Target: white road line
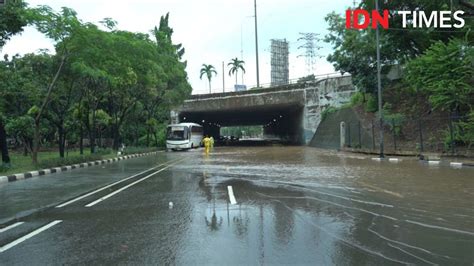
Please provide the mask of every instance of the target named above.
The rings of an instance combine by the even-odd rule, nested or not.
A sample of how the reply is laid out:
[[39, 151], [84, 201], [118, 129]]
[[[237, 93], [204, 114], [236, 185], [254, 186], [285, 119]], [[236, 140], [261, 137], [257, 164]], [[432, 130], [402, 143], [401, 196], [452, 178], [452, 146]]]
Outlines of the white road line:
[[15, 246], [44, 231], [62, 222], [62, 220], [56, 220], [22, 237], [2, 247], [0, 247], [0, 253], [2, 253]]
[[451, 167], [456, 168], [461, 168], [463, 167], [463, 163], [453, 162], [451, 162], [450, 165]]
[[[155, 172], [136, 181], [117, 190], [101, 198], [86, 205], [84, 206], [87, 207], [91, 207], [115, 195], [125, 190], [130, 187], [139, 183], [147, 179], [156, 174], [161, 172], [174, 165], [180, 162], [178, 161], [163, 168]], [[185, 159], [180, 160], [181, 161]]]
[[0, 233], [2, 233], [14, 228], [24, 223], [25, 222], [18, 222], [16, 223], [11, 225], [7, 227], [0, 229]]
[[140, 175], [149, 171], [155, 169], [159, 167], [167, 164], [173, 161], [172, 159], [172, 161], [165, 163], [159, 165], [148, 169], [142, 172], [136, 174], [124, 179], [113, 183], [101, 188], [89, 193], [74, 199], [61, 204], [55, 207], [56, 208], [61, 208], [78, 201], [97, 193], [113, 186], [126, 181]]
[[233, 205], [237, 204], [236, 200], [234, 195], [232, 186], [227, 186], [228, 190], [229, 198], [231, 204]]

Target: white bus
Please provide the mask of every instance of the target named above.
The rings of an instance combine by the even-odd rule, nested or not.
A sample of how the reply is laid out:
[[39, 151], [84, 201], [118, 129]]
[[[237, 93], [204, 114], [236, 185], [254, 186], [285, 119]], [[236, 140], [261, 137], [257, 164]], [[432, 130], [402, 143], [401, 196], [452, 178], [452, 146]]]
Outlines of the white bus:
[[203, 136], [203, 128], [201, 125], [193, 123], [182, 123], [178, 124], [173, 124], [168, 126], [167, 130], [166, 149], [176, 150], [197, 148], [200, 147]]

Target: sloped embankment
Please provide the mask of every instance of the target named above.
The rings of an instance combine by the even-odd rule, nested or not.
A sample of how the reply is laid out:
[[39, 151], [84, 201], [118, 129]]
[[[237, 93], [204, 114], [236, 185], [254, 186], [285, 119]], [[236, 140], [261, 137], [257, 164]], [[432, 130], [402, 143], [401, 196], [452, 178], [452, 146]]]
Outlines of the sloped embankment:
[[359, 118], [356, 112], [351, 108], [346, 108], [335, 111], [337, 112], [328, 114], [324, 120], [320, 124], [309, 145], [309, 146], [330, 149], [340, 149], [340, 123], [343, 121], [346, 125], [346, 145], [353, 147], [372, 147], [373, 143], [371, 129], [364, 125]]

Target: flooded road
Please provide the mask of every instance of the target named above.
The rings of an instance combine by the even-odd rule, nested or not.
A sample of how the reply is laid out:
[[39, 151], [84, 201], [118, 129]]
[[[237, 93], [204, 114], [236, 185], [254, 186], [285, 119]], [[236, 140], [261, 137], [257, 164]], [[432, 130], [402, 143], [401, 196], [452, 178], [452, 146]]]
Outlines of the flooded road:
[[[143, 176], [135, 177], [86, 197], [80, 198], [64, 207], [51, 209], [26, 217], [21, 225], [0, 234], [0, 264], [133, 264], [232, 265], [290, 264], [295, 265], [373, 265], [426, 264], [473, 265], [474, 258], [474, 168], [453, 169], [447, 166], [430, 166], [408, 158], [398, 163], [372, 161], [369, 157], [303, 147], [261, 147], [257, 148], [223, 147], [217, 148], [207, 157], [201, 149], [185, 152], [163, 153], [155, 158], [157, 163], [170, 162]], [[12, 242], [53, 221], [60, 222], [25, 241], [12, 246]]]

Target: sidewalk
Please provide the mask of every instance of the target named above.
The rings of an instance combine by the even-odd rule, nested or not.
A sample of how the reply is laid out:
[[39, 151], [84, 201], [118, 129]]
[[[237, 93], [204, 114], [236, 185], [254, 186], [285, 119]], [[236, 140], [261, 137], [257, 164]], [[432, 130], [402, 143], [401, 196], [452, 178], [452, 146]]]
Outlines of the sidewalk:
[[41, 177], [35, 177], [12, 183], [0, 183], [0, 225], [17, 218], [25, 216], [44, 208], [50, 207], [86, 192], [132, 175], [165, 161], [166, 157], [166, 153], [159, 153], [155, 155], [148, 156], [121, 161], [109, 164], [98, 165], [87, 168], [81, 168], [66, 172], [52, 174]]

